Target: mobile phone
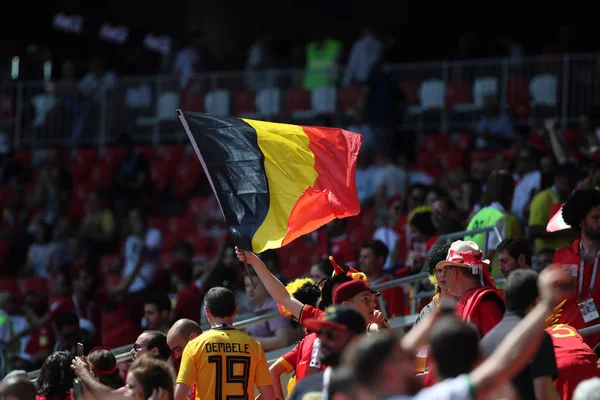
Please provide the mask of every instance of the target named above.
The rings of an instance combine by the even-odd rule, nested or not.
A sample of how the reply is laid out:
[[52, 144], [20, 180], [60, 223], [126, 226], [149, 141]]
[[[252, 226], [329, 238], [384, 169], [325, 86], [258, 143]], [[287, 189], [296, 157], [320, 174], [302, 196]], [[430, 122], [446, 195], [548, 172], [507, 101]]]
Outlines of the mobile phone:
[[77, 345], [77, 357], [83, 357], [84, 355], [84, 347], [82, 343], [78, 342]]
[[73, 378], [73, 400], [82, 400], [83, 396], [83, 392], [82, 385], [79, 379], [75, 378], [74, 380]]

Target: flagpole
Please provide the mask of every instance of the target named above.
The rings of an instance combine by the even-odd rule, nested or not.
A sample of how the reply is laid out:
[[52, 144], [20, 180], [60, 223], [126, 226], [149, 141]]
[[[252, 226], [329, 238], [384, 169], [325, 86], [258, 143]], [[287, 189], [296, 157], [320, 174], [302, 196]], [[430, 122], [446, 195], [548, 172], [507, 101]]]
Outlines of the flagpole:
[[248, 265], [247, 261], [243, 261], [243, 262], [246, 272], [248, 276], [253, 289], [257, 289], [256, 288], [253, 278], [252, 280], [252, 277], [253, 276]]

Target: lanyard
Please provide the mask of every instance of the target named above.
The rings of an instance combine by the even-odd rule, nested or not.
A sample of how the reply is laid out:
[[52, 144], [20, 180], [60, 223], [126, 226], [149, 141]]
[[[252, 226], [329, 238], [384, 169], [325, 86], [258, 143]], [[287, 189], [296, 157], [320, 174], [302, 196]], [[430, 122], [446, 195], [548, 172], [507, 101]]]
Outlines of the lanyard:
[[[585, 262], [583, 248], [582, 244], [580, 242], [580, 253], [581, 257], [579, 272], [578, 298], [580, 299], [582, 298], [583, 282], [583, 278], [584, 266]], [[592, 277], [589, 288], [589, 297], [592, 298], [597, 273], [598, 265], [600, 257], [600, 250], [595, 257], [593, 269], [592, 273]]]
[[234, 328], [233, 325], [229, 324], [217, 324], [212, 327], [214, 329], [225, 328], [232, 329]]

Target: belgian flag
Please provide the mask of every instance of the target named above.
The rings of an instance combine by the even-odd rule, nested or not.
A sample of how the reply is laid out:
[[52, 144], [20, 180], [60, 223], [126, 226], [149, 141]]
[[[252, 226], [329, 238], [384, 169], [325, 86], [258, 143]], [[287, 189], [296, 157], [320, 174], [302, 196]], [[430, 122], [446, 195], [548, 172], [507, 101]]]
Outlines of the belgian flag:
[[204, 114], [177, 110], [181, 122], [204, 169], [220, 205], [235, 244], [243, 250], [251, 250], [258, 253], [284, 246], [299, 237], [315, 230], [334, 219], [357, 215], [360, 211], [355, 178], [357, 157], [362, 141], [361, 135], [340, 129], [302, 126]]

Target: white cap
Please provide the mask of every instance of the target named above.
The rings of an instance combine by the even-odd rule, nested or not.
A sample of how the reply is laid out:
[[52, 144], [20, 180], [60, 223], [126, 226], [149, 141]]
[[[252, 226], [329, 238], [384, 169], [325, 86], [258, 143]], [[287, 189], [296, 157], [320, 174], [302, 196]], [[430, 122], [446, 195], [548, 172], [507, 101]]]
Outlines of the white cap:
[[595, 377], [585, 380], [579, 383], [574, 392], [573, 396], [573, 400], [600, 400], [600, 378]]

